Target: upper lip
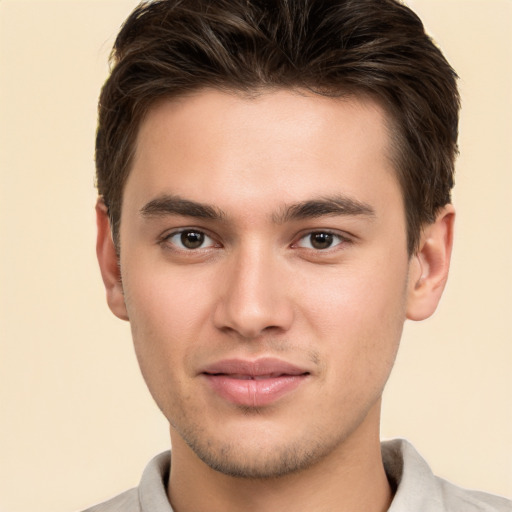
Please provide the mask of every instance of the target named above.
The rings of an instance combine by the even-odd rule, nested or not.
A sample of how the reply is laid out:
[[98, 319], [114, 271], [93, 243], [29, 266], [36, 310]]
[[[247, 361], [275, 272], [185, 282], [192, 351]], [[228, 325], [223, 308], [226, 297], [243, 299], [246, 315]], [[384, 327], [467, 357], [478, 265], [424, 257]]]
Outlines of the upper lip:
[[275, 358], [271, 358], [267, 357], [254, 360], [255, 361], [240, 359], [226, 359], [215, 362], [205, 367], [200, 373], [212, 375], [229, 375], [255, 377], [276, 377], [284, 375], [291, 376], [309, 374], [309, 371], [288, 362]]

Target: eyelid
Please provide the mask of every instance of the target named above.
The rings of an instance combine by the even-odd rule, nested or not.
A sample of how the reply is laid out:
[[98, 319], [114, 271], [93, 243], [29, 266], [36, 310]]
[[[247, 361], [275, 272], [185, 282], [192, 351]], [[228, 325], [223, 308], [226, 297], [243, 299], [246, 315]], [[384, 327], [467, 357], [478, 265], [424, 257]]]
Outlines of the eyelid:
[[[190, 226], [173, 229], [165, 232], [158, 238], [158, 244], [172, 248], [173, 250], [190, 253], [221, 246], [221, 245], [213, 235], [209, 231], [202, 228], [198, 228]], [[201, 233], [212, 242], [205, 246], [202, 246], [196, 249], [192, 249], [184, 247], [181, 247], [177, 244], [171, 241], [172, 238], [187, 232], [194, 232]]]
[[[316, 229], [311, 229], [306, 232], [303, 232], [296, 237], [296, 241], [292, 245], [292, 247], [297, 247], [299, 248], [317, 252], [328, 252], [337, 248], [338, 246], [353, 243], [353, 237], [346, 233], [331, 229], [326, 229], [318, 228]], [[329, 247], [325, 249], [318, 249], [311, 247], [304, 247], [300, 245], [299, 246], [300, 242], [306, 239], [312, 235], [317, 233], [327, 234], [331, 235], [337, 238], [338, 242]]]
[[[189, 253], [200, 251], [223, 246], [216, 236], [206, 229], [192, 226], [184, 226], [166, 231], [158, 237], [157, 243], [177, 251]], [[341, 232], [337, 230], [326, 228], [317, 228], [315, 229], [309, 229], [300, 233], [295, 237], [295, 241], [291, 245], [292, 248], [299, 248], [317, 252], [328, 252], [336, 248], [341, 245], [352, 244], [354, 241], [354, 236], [345, 232]], [[196, 249], [191, 249], [178, 245], [170, 240], [174, 237], [188, 231], [202, 233], [205, 237], [211, 241], [208, 245], [200, 247]], [[331, 235], [339, 240], [331, 246], [325, 249], [318, 249], [299, 246], [300, 242], [315, 233], [323, 233]]]

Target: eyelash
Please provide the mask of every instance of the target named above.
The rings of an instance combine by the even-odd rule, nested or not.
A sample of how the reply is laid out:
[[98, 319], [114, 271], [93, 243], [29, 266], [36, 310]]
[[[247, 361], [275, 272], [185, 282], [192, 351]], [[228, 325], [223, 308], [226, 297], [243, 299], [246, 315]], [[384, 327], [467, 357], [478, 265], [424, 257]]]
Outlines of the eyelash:
[[[215, 242], [214, 238], [207, 234], [204, 230], [200, 229], [190, 228], [184, 228], [164, 235], [159, 239], [159, 244], [168, 246], [172, 246], [176, 250], [184, 252], [190, 252], [207, 249], [211, 247], [221, 247], [220, 244]], [[203, 237], [203, 241], [206, 238], [210, 239], [212, 242], [209, 246], [205, 247], [189, 248], [191, 247], [180, 247], [177, 243], [172, 241], [173, 238], [178, 236], [183, 237], [186, 233], [199, 235]], [[183, 242], [183, 238], [181, 241]]]
[[[158, 243], [163, 246], [170, 247], [174, 250], [185, 253], [191, 253], [212, 248], [219, 248], [223, 246], [220, 243], [215, 241], [215, 239], [202, 229], [190, 228], [184, 228], [164, 235], [159, 239]], [[302, 234], [296, 241], [291, 244], [291, 248], [300, 248], [317, 253], [330, 252], [339, 246], [353, 243], [352, 239], [345, 235], [340, 234], [327, 229], [324, 230], [318, 229]], [[313, 247], [311, 243], [309, 248], [301, 245], [301, 241], [311, 240], [314, 235], [323, 235], [329, 241], [337, 240], [337, 243], [331, 244], [327, 247], [323, 248]], [[195, 247], [183, 247], [183, 237], [186, 233], [199, 235], [202, 240], [199, 240], [201, 246]], [[176, 237], [181, 237], [181, 243], [182, 247], [178, 246], [179, 242], [171, 240]], [[206, 238], [212, 241], [208, 246], [202, 246]]]
[[[352, 243], [352, 240], [347, 236], [328, 230], [323, 230], [319, 229], [319, 230], [310, 231], [300, 237], [297, 242], [291, 245], [294, 247], [299, 247], [316, 252], [327, 252], [331, 250], [335, 250], [336, 247], [347, 244]], [[334, 241], [333, 240], [337, 239], [337, 243], [331, 244], [327, 247], [323, 248], [313, 247], [305, 247], [300, 245], [301, 242], [309, 239], [311, 246], [312, 237], [316, 235], [322, 235], [328, 240]]]

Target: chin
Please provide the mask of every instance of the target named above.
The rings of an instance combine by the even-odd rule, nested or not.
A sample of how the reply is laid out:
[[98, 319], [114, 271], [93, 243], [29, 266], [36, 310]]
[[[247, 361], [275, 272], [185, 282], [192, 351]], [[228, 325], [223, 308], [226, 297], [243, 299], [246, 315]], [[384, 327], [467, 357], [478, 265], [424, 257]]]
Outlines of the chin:
[[202, 462], [212, 469], [227, 476], [243, 479], [274, 479], [300, 472], [309, 468], [333, 451], [340, 440], [329, 441], [318, 436], [314, 440], [311, 435], [306, 438], [284, 439], [263, 433], [245, 439], [241, 436], [232, 436], [230, 441], [223, 439], [207, 437], [198, 433], [189, 432], [180, 434], [188, 446]]
[[245, 450], [243, 448], [228, 445], [222, 447], [218, 450], [204, 450], [193, 448], [197, 456], [212, 469], [228, 476], [243, 479], [273, 479], [300, 472], [314, 464], [318, 459], [318, 455], [312, 451], [290, 446], [277, 449], [270, 451], [270, 448]]

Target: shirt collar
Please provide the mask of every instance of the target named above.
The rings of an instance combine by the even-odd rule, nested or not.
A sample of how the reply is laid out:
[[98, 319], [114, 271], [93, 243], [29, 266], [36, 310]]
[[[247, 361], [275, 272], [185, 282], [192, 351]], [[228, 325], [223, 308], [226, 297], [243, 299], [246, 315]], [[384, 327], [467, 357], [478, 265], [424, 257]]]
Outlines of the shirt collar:
[[[391, 441], [386, 441], [381, 444], [383, 462], [388, 479], [395, 492], [393, 500], [388, 512], [409, 512], [413, 510], [420, 510], [424, 512], [443, 512], [444, 510], [442, 494], [434, 476], [428, 465], [409, 442], [402, 439], [396, 439]], [[150, 461], [144, 472], [138, 489], [141, 512], [173, 512], [166, 491], [170, 468], [171, 452], [167, 451], [158, 455]]]

